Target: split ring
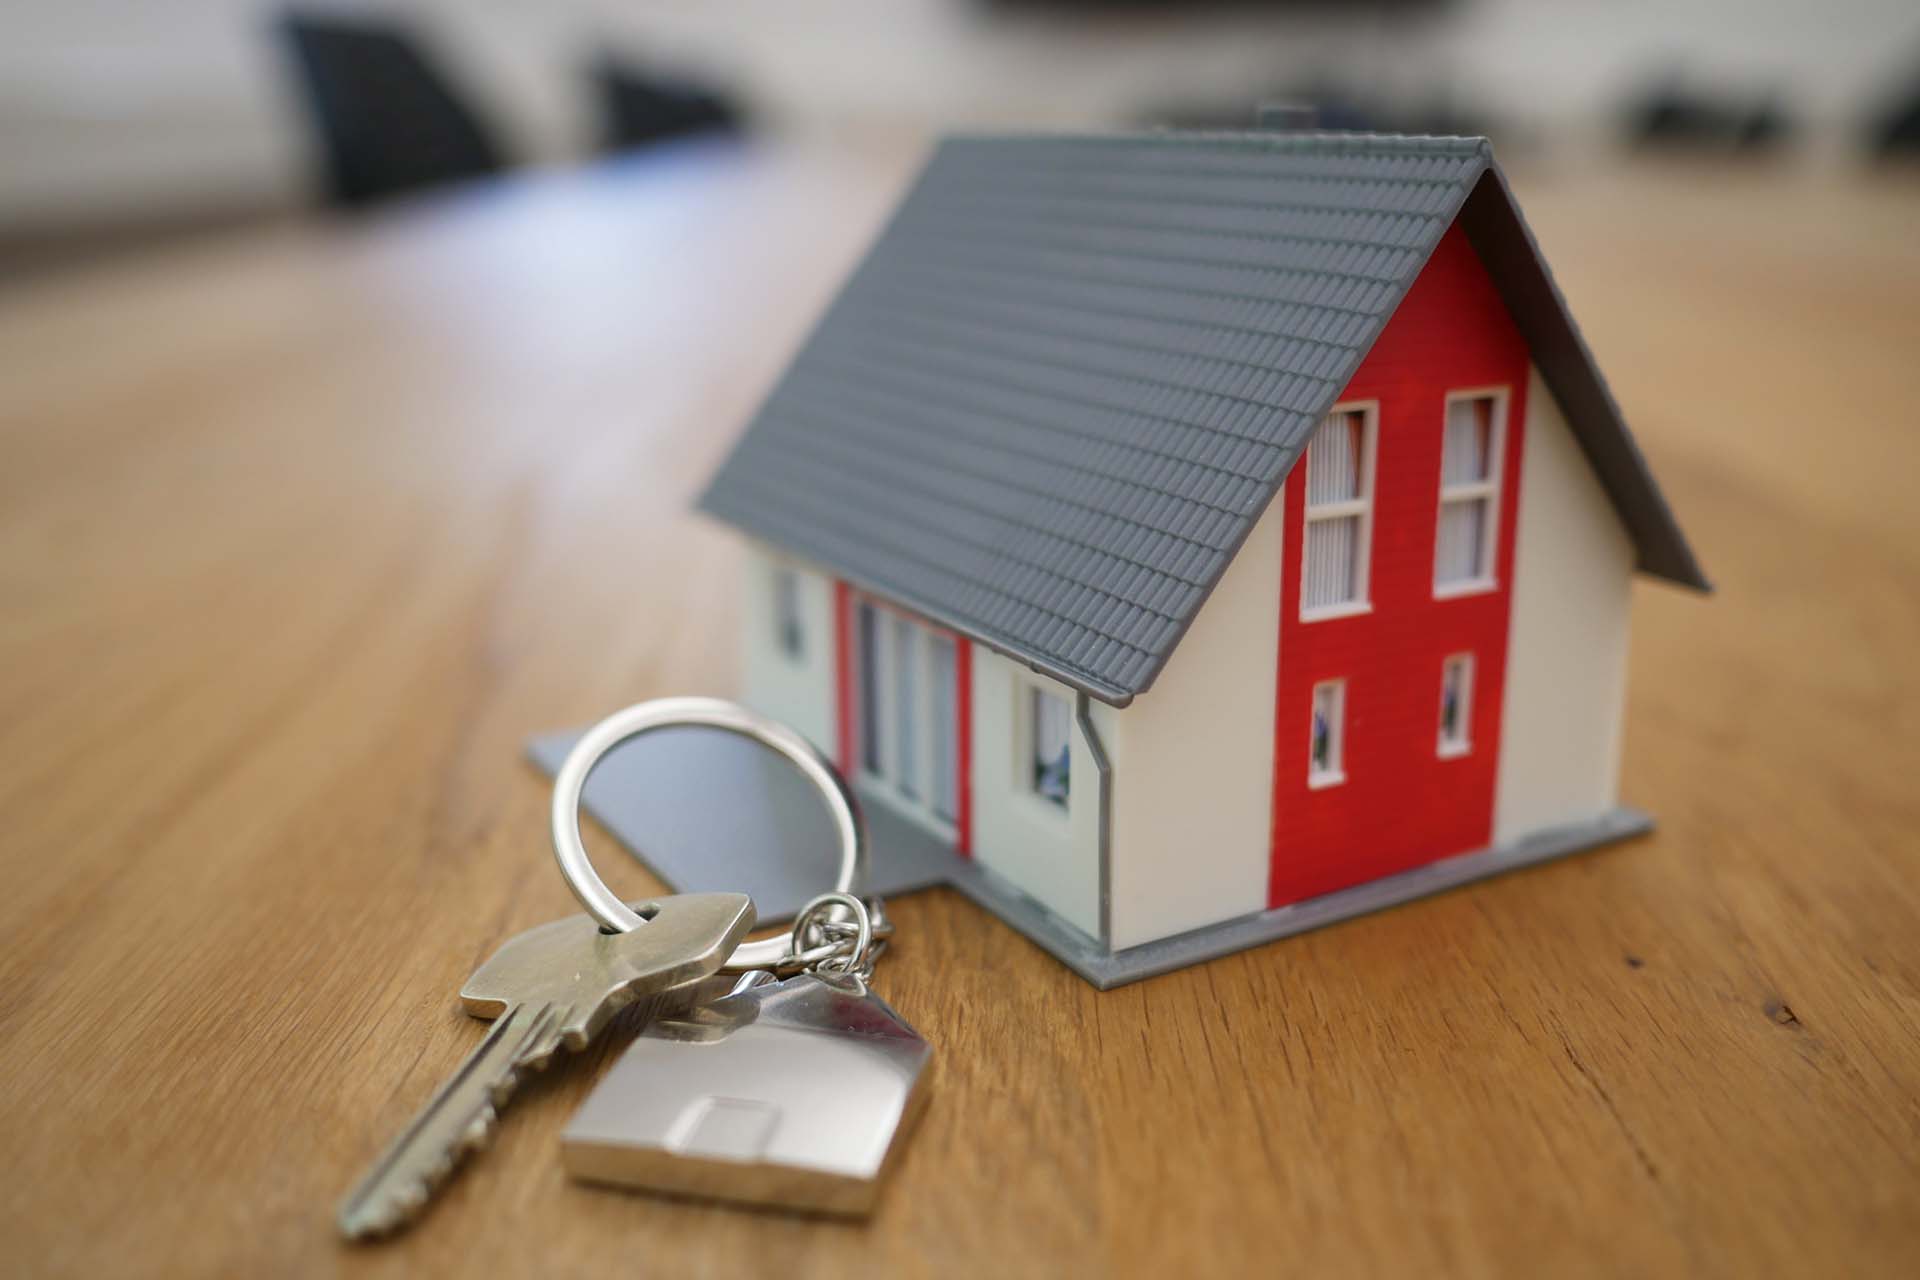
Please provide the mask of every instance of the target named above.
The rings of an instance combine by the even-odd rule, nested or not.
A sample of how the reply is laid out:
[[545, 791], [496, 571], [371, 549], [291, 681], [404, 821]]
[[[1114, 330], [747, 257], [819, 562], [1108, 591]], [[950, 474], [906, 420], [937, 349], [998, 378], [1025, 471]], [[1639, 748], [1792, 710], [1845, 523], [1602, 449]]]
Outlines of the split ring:
[[[868, 878], [869, 854], [866, 833], [855, 798], [843, 777], [817, 748], [792, 729], [725, 700], [706, 697], [672, 697], [643, 702], [614, 713], [591, 728], [569, 752], [556, 777], [551, 813], [552, 842], [561, 871], [578, 901], [604, 928], [623, 933], [644, 926], [645, 920], [609, 890], [594, 869], [583, 844], [579, 824], [579, 807], [586, 780], [595, 766], [614, 746], [653, 730], [679, 726], [720, 728], [777, 751], [801, 772], [825, 802], [840, 844], [840, 862], [833, 888], [836, 894], [855, 894]], [[729, 971], [775, 967], [789, 957], [789, 936], [778, 936], [740, 944], [724, 967]]]

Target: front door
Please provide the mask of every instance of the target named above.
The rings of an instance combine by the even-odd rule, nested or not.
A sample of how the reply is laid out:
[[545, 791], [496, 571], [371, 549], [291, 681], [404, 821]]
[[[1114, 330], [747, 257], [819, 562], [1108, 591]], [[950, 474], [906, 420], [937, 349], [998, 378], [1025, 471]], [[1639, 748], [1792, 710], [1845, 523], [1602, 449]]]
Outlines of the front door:
[[961, 643], [956, 637], [871, 598], [855, 596], [852, 603], [854, 759], [866, 788], [956, 844], [963, 806]]

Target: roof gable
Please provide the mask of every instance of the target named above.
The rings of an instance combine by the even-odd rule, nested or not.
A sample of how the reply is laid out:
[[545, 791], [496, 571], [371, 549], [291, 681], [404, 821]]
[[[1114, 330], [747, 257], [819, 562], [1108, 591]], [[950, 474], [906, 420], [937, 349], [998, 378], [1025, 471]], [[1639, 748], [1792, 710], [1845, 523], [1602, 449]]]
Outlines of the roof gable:
[[1705, 585], [1499, 180], [1485, 140], [1268, 133], [1166, 134], [1114, 137], [965, 138], [945, 141], [774, 390], [701, 501], [706, 510], [1107, 701], [1121, 705], [1149, 686], [1457, 212], [1531, 343], [1546, 337], [1539, 364], [1639, 545], [1642, 568], [1694, 585]]

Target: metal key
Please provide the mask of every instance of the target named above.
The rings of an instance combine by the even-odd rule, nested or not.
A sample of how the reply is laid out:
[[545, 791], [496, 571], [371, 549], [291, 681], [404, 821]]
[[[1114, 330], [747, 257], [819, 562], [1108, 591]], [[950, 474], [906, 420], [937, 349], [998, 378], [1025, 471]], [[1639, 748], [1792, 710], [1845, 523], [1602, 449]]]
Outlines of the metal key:
[[561, 1045], [577, 1052], [602, 1030], [616, 1012], [642, 998], [653, 1000], [661, 1013], [692, 1002], [704, 979], [719, 969], [754, 922], [753, 903], [743, 894], [711, 893], [664, 897], [636, 908], [648, 923], [628, 932], [607, 934], [586, 914], [541, 926], [509, 939], [467, 982], [460, 997], [468, 1014], [496, 1020], [482, 1041], [384, 1152], [339, 1207], [337, 1222], [346, 1237], [358, 1239], [394, 1230], [415, 1216], [465, 1153], [486, 1143], [499, 1110], [526, 1072], [544, 1068]]

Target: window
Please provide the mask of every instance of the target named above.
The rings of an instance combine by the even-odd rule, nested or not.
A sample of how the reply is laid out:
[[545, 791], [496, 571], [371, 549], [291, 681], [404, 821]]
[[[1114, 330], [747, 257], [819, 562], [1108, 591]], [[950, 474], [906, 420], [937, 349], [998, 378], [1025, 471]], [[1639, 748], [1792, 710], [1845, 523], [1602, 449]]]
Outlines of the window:
[[1505, 396], [1502, 392], [1453, 395], [1447, 401], [1443, 440], [1438, 528], [1433, 581], [1437, 594], [1483, 589], [1493, 584], [1495, 546], [1497, 539], [1496, 510]]
[[1331, 616], [1363, 609], [1367, 602], [1375, 418], [1371, 408], [1347, 408], [1332, 411], [1315, 432], [1307, 456], [1304, 565], [1301, 601], [1302, 617]]
[[1456, 654], [1444, 659], [1442, 671], [1437, 752], [1442, 757], [1465, 755], [1470, 751], [1470, 738], [1474, 661], [1472, 654]]
[[901, 792], [908, 797], [918, 797], [919, 779], [916, 765], [917, 729], [917, 676], [920, 663], [916, 644], [918, 628], [907, 618], [896, 615], [892, 620], [892, 671], [894, 679], [894, 779]]
[[934, 635], [931, 642], [932, 678], [931, 744], [932, 748], [932, 809], [937, 816], [949, 822], [956, 820], [958, 781], [956, 710], [957, 706], [956, 649], [953, 639], [945, 635]]
[[781, 566], [774, 569], [773, 586], [775, 639], [781, 653], [793, 661], [804, 657], [804, 631], [801, 607], [799, 575], [793, 568]]
[[1346, 685], [1344, 679], [1318, 682], [1312, 689], [1310, 725], [1308, 782], [1311, 787], [1329, 786], [1345, 781], [1344, 765], [1344, 702]]
[[861, 661], [859, 667], [860, 718], [860, 757], [862, 765], [868, 772], [878, 775], [882, 770], [880, 743], [880, 691], [882, 687], [880, 669], [883, 658], [880, 647], [879, 611], [872, 604], [862, 601], [856, 607], [856, 629]]
[[861, 775], [873, 790], [917, 818], [949, 826], [957, 820], [959, 783], [957, 644], [952, 636], [933, 629], [912, 616], [869, 599], [857, 598], [853, 607], [853, 634], [856, 647], [857, 747], [855, 753]]
[[1032, 791], [1043, 799], [1064, 808], [1068, 803], [1070, 792], [1070, 749], [1071, 709], [1066, 699], [1038, 686], [1029, 686], [1027, 691], [1031, 749], [1030, 778]]

